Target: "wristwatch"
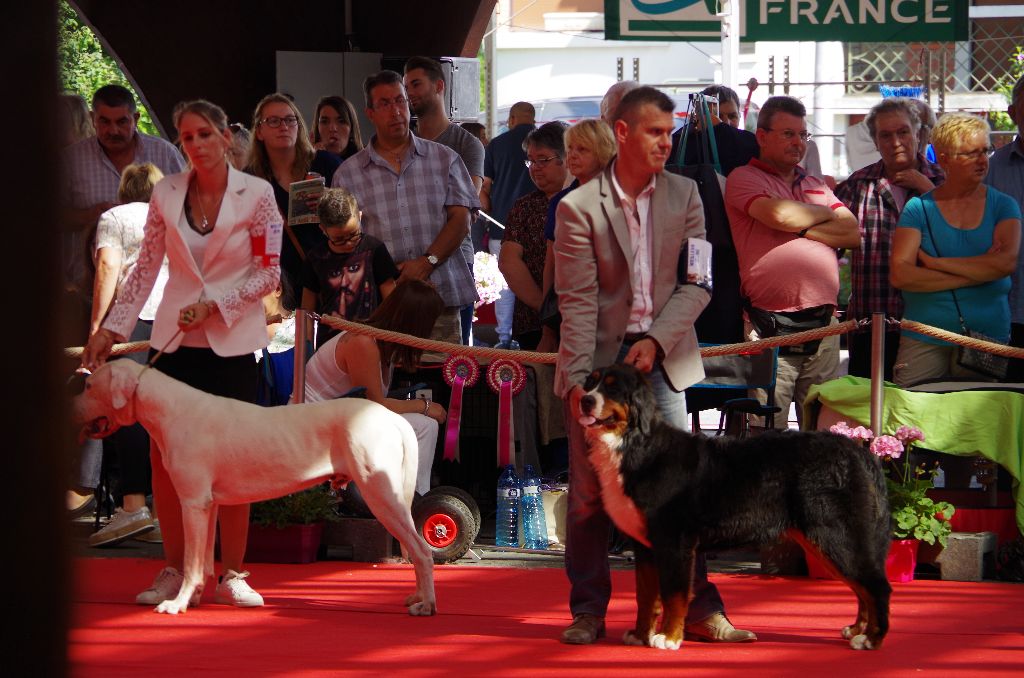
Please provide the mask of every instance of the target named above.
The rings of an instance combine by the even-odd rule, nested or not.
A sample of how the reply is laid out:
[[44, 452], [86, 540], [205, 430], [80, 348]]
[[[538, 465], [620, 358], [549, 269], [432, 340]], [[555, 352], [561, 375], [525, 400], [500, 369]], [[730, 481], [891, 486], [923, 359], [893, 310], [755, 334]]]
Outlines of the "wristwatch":
[[432, 267], [436, 268], [440, 262], [439, 258], [435, 255], [428, 252], [424, 255]]

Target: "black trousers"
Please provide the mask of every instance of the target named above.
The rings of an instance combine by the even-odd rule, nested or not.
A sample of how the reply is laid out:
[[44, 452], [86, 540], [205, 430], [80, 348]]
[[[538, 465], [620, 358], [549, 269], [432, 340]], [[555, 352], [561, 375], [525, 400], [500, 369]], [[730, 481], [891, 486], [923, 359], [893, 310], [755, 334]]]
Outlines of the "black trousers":
[[[257, 365], [254, 354], [250, 353], [241, 356], [221, 357], [209, 348], [179, 347], [175, 352], [164, 354], [154, 363], [154, 367], [165, 374], [207, 393], [252, 403], [256, 401], [258, 374]], [[154, 352], [151, 348], [151, 357]]]
[[[1007, 375], [1004, 381], [1007, 383], [1017, 383], [1024, 382], [1024, 360], [1018, 359], [1010, 359]], [[1024, 324], [1016, 323], [1011, 323], [1011, 330], [1010, 345], [1019, 348], [1024, 348]]]
[[[871, 353], [872, 349], [871, 340], [872, 332], [869, 328], [862, 331], [857, 331], [847, 335], [849, 350], [849, 367], [848, 371], [849, 375], [867, 378], [871, 378]], [[899, 345], [900, 334], [898, 330], [887, 330], [885, 334], [884, 347], [885, 352], [884, 361], [884, 380], [893, 381], [893, 370]]]

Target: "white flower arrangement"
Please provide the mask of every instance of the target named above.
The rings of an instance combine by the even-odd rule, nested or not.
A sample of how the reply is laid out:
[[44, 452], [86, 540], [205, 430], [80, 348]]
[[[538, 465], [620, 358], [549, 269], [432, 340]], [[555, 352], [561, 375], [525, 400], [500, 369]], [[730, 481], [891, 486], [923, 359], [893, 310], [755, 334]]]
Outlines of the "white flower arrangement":
[[507, 284], [499, 270], [496, 256], [486, 252], [477, 252], [474, 257], [473, 273], [477, 293], [480, 299], [474, 303], [476, 308], [497, 301], [502, 290], [507, 288]]

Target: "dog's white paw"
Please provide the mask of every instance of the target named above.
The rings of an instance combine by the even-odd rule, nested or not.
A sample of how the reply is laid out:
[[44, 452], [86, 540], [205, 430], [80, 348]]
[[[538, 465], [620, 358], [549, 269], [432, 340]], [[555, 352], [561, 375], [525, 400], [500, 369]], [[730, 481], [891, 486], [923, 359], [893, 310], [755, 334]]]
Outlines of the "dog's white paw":
[[638, 646], [647, 646], [648, 644], [646, 640], [639, 637], [634, 629], [632, 629], [625, 632], [622, 639], [625, 645]]
[[408, 611], [411, 616], [433, 616], [436, 612], [436, 605], [424, 602], [417, 602], [408, 606]]
[[850, 645], [852, 649], [859, 650], [871, 650], [875, 649], [873, 644], [865, 634], [859, 634], [850, 639]]
[[650, 639], [650, 646], [658, 649], [673, 650], [679, 650], [681, 646], [681, 641], [672, 641], [667, 639], [665, 635], [660, 633], [658, 634], [654, 634]]
[[177, 615], [176, 614], [180, 613], [184, 614], [187, 610], [187, 605], [179, 605], [176, 600], [165, 600], [158, 605], [155, 609], [156, 613]]
[[861, 624], [853, 624], [843, 628], [841, 632], [842, 637], [847, 640], [853, 639], [854, 637], [863, 633], [865, 626]]

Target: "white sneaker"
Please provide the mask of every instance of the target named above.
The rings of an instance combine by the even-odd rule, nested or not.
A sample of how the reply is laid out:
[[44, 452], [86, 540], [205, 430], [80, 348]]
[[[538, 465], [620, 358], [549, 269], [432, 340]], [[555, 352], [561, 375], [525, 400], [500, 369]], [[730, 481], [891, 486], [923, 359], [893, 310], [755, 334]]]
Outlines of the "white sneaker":
[[250, 575], [248, 571], [240, 573], [228, 569], [220, 579], [215, 591], [215, 602], [223, 604], [228, 604], [240, 607], [256, 607], [265, 605], [261, 595], [253, 589], [244, 579]]
[[[168, 566], [159, 572], [150, 588], [142, 592], [136, 596], [135, 603], [142, 605], [158, 605], [166, 600], [174, 599], [180, 590], [184, 577], [182, 573], [173, 567]], [[199, 607], [201, 592], [198, 588], [192, 595], [189, 602], [189, 607]]]
[[162, 533], [160, 527], [159, 519], [154, 519], [153, 522], [154, 526], [153, 530], [136, 535], [134, 538], [137, 541], [154, 544], [162, 544], [163, 542]]
[[144, 506], [134, 512], [127, 512], [122, 508], [117, 508], [113, 517], [103, 528], [89, 536], [89, 545], [95, 547], [109, 547], [131, 538], [153, 530], [155, 526], [148, 507]]

